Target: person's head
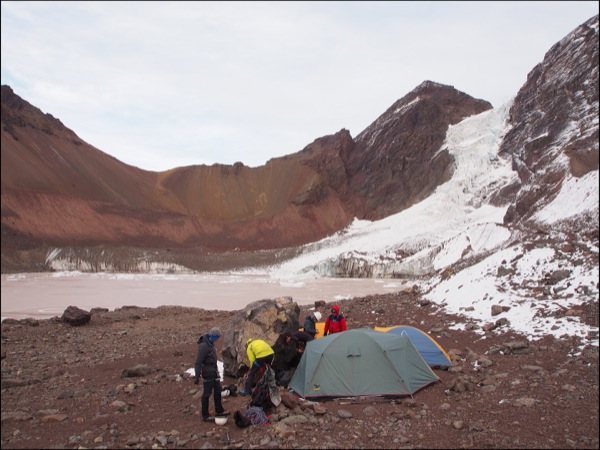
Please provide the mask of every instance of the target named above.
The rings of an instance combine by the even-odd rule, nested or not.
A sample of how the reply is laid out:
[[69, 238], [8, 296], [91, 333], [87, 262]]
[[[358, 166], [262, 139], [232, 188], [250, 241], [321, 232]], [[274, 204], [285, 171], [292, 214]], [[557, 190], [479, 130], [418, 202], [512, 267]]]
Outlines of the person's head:
[[212, 327], [208, 333], [208, 336], [212, 343], [219, 339], [222, 333], [221, 334], [221, 329], [218, 327]]
[[320, 321], [322, 319], [322, 315], [319, 311], [315, 311], [313, 315], [314, 318], [316, 322]]
[[331, 307], [331, 313], [335, 316], [337, 316], [339, 314], [340, 310], [339, 306], [335, 305]]
[[246, 349], [251, 343], [252, 342], [255, 340], [253, 338], [249, 338], [246, 342], [245, 347]]

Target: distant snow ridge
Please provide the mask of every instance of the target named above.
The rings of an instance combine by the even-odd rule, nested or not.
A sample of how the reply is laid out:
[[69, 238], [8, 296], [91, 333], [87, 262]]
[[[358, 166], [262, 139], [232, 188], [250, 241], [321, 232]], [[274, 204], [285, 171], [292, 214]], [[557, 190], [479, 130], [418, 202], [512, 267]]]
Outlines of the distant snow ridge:
[[488, 195], [513, 180], [516, 175], [511, 169], [511, 162], [498, 157], [499, 144], [507, 130], [506, 123], [512, 101], [503, 106], [468, 118], [449, 128], [446, 139], [440, 150], [447, 149], [455, 160], [455, 168], [453, 176], [448, 182], [438, 187], [432, 195], [423, 201], [399, 213], [375, 222], [356, 220], [344, 230], [318, 242], [305, 246], [301, 255], [272, 269], [271, 274], [277, 278], [287, 278], [304, 273], [314, 273], [324, 276], [408, 277], [430, 273], [455, 262], [469, 252], [488, 250], [500, 245], [510, 237], [510, 233], [502, 225], [507, 207], [495, 207], [487, 203]]

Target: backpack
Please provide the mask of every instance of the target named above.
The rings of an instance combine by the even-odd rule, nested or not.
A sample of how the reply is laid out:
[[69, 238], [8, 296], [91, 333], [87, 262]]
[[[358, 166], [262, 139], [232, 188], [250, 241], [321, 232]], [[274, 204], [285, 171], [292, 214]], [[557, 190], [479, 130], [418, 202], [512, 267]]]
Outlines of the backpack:
[[287, 387], [292, 378], [295, 371], [295, 367], [294, 369], [286, 370], [282, 370], [276, 371], [276, 382], [278, 386], [280, 386]]
[[234, 414], [234, 420], [237, 426], [241, 428], [245, 428], [251, 425], [252, 423], [250, 419], [249, 419], [238, 410], [236, 410]]
[[272, 408], [275, 406], [271, 400], [269, 380], [269, 368], [272, 372], [272, 369], [267, 366], [267, 370], [263, 374], [252, 393], [250, 405], [262, 408], [264, 410]]

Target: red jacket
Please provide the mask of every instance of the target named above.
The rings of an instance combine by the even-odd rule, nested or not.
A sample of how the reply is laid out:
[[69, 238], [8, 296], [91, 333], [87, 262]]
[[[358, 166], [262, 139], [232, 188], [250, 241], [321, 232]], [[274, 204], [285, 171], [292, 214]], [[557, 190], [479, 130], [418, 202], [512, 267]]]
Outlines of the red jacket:
[[339, 313], [339, 308], [335, 305], [332, 309], [336, 310], [338, 314], [337, 315], [331, 314], [326, 320], [324, 331], [324, 335], [326, 335], [346, 331], [346, 321], [342, 314]]

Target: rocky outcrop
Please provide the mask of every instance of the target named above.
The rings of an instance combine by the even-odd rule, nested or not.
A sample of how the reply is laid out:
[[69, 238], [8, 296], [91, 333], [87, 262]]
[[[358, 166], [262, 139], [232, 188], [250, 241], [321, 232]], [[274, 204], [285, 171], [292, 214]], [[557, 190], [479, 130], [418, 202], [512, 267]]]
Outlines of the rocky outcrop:
[[298, 330], [300, 309], [297, 303], [293, 302], [291, 297], [283, 297], [275, 299], [266, 299], [251, 303], [236, 314], [231, 325], [226, 332], [224, 336], [222, 355], [225, 375], [239, 377], [249, 369], [249, 361], [246, 353], [245, 344], [249, 338], [264, 340], [273, 345], [282, 333], [289, 330]]
[[498, 153], [512, 156], [513, 167], [519, 175], [518, 190], [506, 214], [505, 223], [517, 223], [528, 218], [555, 197], [567, 176], [579, 177], [599, 168], [599, 144], [598, 125], [599, 103], [599, 74], [598, 60], [599, 56], [598, 15], [580, 26], [551, 48], [546, 54], [542, 63], [538, 64], [528, 75], [527, 81], [518, 93], [510, 110], [509, 128]]

